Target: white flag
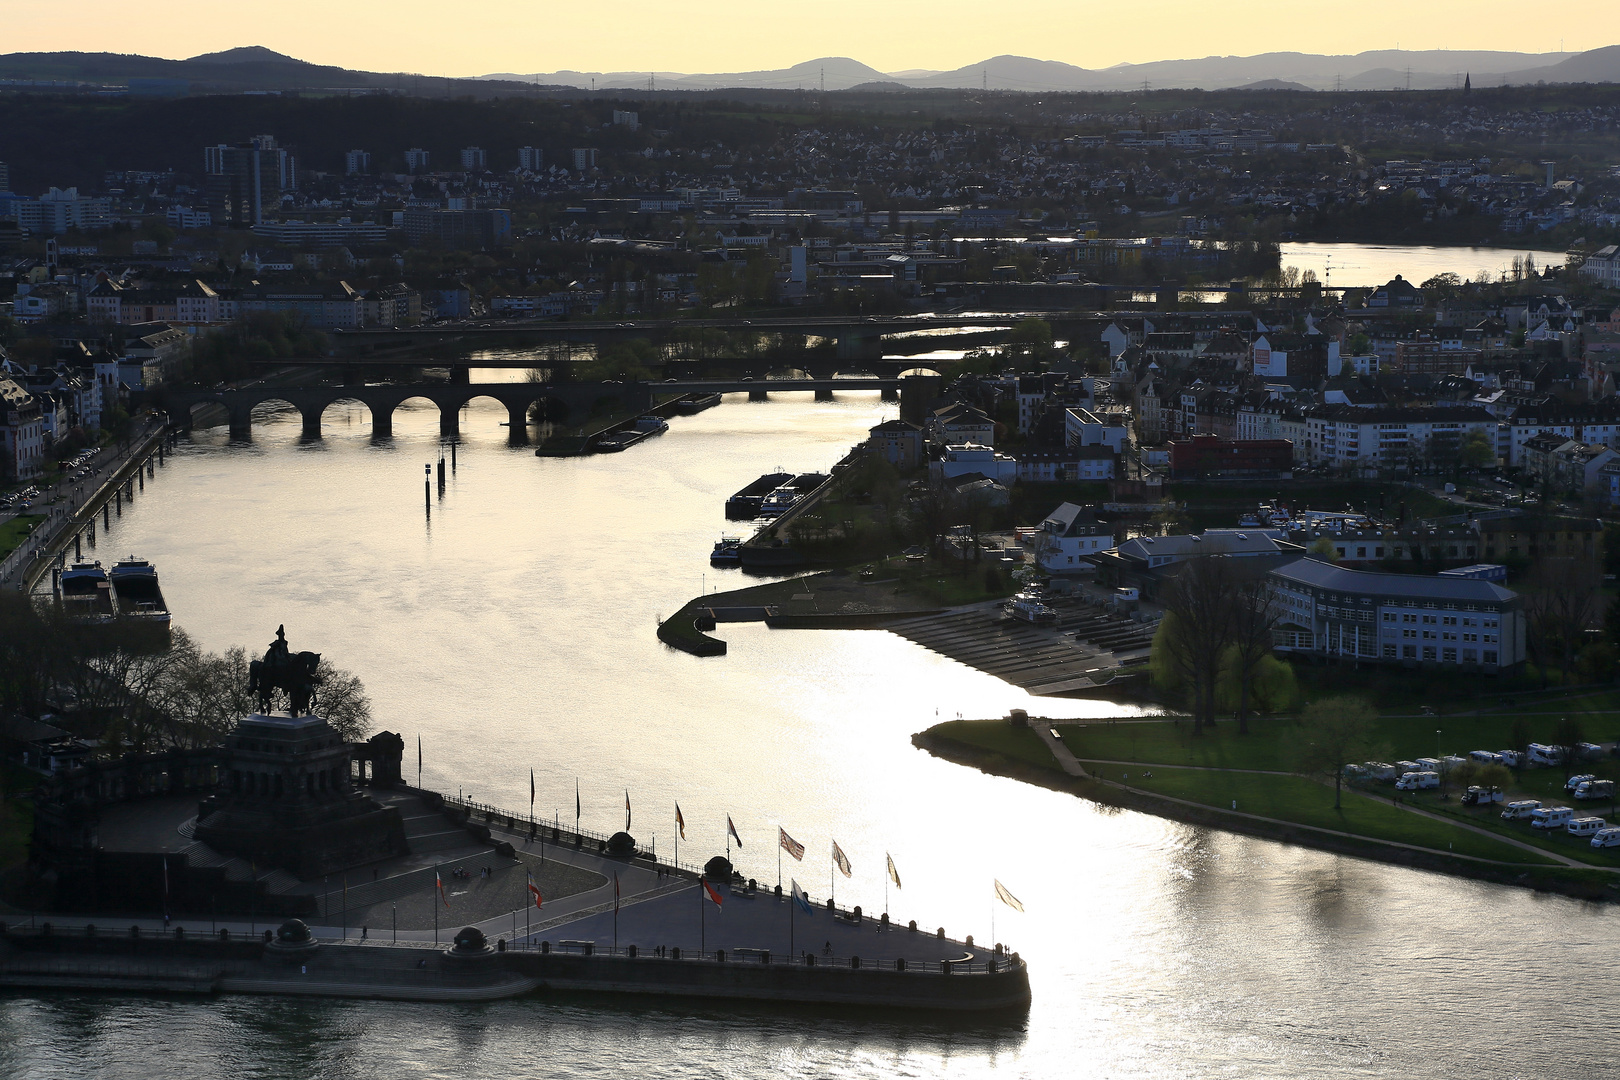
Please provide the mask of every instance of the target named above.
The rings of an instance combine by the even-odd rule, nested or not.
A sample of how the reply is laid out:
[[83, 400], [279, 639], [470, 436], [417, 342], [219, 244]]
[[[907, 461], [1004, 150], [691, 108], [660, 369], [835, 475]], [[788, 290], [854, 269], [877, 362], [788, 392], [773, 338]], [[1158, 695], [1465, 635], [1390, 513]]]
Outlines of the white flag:
[[1025, 910], [1021, 902], [1006, 889], [998, 880], [994, 880], [994, 887], [997, 897], [1004, 903], [1015, 910], [1021, 912]]

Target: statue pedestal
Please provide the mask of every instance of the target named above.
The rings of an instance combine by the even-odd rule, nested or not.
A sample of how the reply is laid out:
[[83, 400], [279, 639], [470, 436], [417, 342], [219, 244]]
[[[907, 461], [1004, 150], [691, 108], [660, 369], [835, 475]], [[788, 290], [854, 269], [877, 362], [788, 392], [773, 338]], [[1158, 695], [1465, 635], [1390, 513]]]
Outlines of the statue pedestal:
[[202, 802], [194, 836], [216, 849], [269, 866], [279, 866], [305, 880], [407, 853], [403, 821], [397, 809], [384, 807], [353, 787], [350, 777], [351, 747], [320, 716], [251, 715], [227, 738], [220, 767], [220, 791]]

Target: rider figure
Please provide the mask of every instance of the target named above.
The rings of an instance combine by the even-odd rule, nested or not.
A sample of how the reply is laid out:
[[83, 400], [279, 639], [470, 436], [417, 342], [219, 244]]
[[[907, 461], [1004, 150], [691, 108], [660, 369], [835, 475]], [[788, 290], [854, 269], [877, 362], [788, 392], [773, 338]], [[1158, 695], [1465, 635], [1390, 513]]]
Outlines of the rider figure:
[[265, 657], [266, 666], [273, 670], [284, 669], [288, 666], [290, 655], [285, 635], [284, 624], [278, 627], [275, 640], [270, 644]]

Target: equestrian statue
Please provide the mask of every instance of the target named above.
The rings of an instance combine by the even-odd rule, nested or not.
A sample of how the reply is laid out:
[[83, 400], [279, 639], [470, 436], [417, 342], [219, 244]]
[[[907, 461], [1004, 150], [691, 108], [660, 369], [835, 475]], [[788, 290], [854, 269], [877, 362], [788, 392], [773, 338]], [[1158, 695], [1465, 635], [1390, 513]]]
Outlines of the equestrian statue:
[[280, 689], [288, 694], [290, 715], [309, 714], [315, 704], [320, 677], [317, 672], [321, 657], [319, 653], [307, 652], [291, 653], [286, 640], [284, 626], [280, 626], [263, 659], [251, 661], [248, 692], [258, 695], [261, 713], [270, 713], [273, 690]]

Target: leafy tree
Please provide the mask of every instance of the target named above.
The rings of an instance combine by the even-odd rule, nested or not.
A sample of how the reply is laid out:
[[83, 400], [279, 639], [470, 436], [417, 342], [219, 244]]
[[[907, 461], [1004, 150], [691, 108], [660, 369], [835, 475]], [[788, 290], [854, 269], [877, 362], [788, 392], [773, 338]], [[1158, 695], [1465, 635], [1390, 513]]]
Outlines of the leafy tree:
[[[1169, 626], [1161, 629], [1166, 659], [1190, 693], [1194, 734], [1201, 734], [1205, 724], [1213, 724], [1216, 704], [1216, 687], [1223, 657], [1230, 643], [1231, 615], [1236, 599], [1238, 581], [1228, 556], [1205, 556], [1188, 560], [1164, 586], [1160, 597]], [[1155, 638], [1155, 652], [1159, 646], [1159, 635]]]
[[1458, 449], [1458, 458], [1463, 467], [1481, 469], [1493, 467], [1497, 462], [1497, 453], [1489, 438], [1482, 431], [1470, 431], [1462, 440]]
[[1331, 776], [1334, 783], [1335, 809], [1340, 809], [1344, 766], [1365, 760], [1387, 756], [1387, 751], [1377, 743], [1377, 712], [1370, 703], [1358, 697], [1340, 696], [1313, 703], [1304, 710], [1296, 727], [1287, 732], [1283, 748], [1285, 758], [1295, 771], [1308, 775]]
[[1283, 612], [1268, 578], [1255, 574], [1241, 576], [1233, 591], [1233, 603], [1228, 616], [1229, 653], [1231, 665], [1234, 669], [1239, 690], [1236, 710], [1240, 733], [1248, 734], [1248, 709], [1250, 694], [1263, 663], [1273, 657], [1275, 630], [1281, 620]]

